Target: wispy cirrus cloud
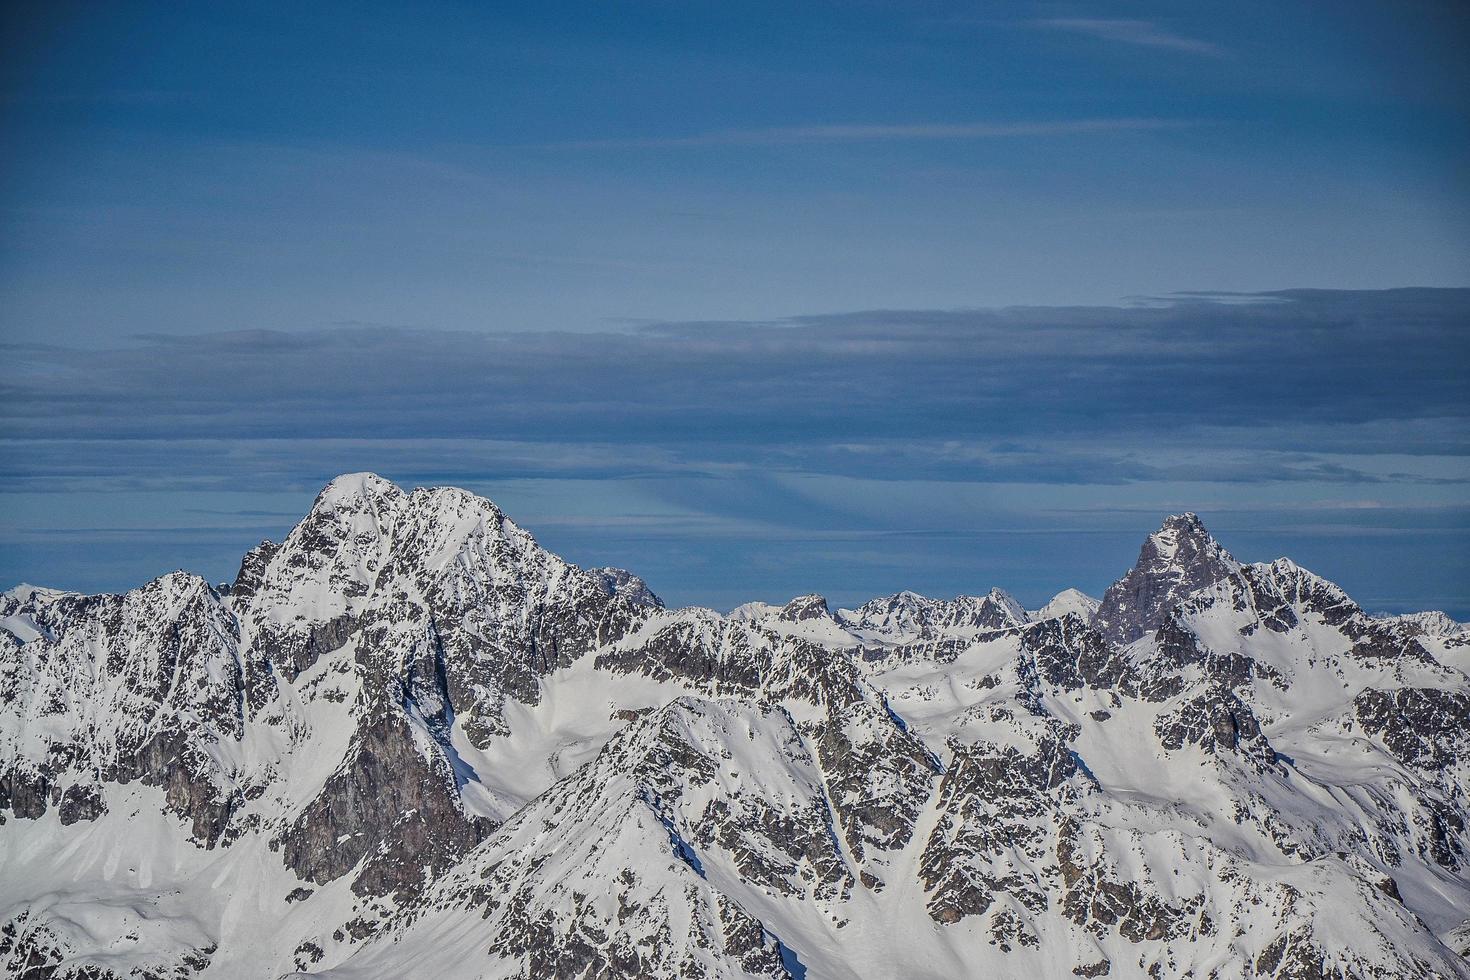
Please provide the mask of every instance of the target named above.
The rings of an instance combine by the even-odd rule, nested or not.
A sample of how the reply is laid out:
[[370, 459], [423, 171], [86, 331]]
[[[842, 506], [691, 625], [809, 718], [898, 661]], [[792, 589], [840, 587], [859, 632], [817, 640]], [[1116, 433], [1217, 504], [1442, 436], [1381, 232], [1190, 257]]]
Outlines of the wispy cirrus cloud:
[[1225, 50], [1216, 44], [1177, 33], [1151, 20], [1100, 18], [1047, 18], [1030, 21], [1030, 25], [1037, 28], [1069, 32], [1118, 43], [1169, 50], [1213, 57], [1224, 56]]
[[746, 146], [897, 141], [974, 140], [1093, 135], [1186, 128], [1198, 125], [1198, 121], [1187, 119], [1146, 117], [1105, 117], [1049, 120], [938, 122], [883, 124], [836, 123], [743, 129], [717, 130], [682, 136], [633, 137], [572, 141], [550, 144], [555, 147], [576, 149], [702, 146]]
[[48, 106], [71, 105], [165, 106], [202, 101], [202, 96], [198, 93], [183, 90], [114, 88], [91, 91], [13, 91], [0, 93], [0, 105], [21, 105]]

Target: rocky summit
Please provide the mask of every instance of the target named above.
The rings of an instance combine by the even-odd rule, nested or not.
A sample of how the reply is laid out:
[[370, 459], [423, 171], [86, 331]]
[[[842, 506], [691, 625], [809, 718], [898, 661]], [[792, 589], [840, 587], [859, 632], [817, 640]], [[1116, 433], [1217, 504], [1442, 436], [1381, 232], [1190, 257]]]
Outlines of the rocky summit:
[[1336, 586], [1289, 561], [1238, 563], [1192, 513], [1168, 518], [1101, 602], [1070, 589], [1036, 612], [999, 590], [941, 600], [906, 592], [843, 610], [814, 595], [734, 610], [668, 609], [641, 578], [616, 568], [581, 569], [548, 552], [489, 501], [450, 487], [405, 491], [372, 474], [337, 478], [284, 540], [252, 548], [227, 586], [176, 571], [122, 595], [83, 595], [22, 586], [0, 596], [0, 966], [22, 978], [789, 978], [1272, 978], [1300, 980], [1470, 977], [1470, 632], [1441, 614], [1373, 617]]

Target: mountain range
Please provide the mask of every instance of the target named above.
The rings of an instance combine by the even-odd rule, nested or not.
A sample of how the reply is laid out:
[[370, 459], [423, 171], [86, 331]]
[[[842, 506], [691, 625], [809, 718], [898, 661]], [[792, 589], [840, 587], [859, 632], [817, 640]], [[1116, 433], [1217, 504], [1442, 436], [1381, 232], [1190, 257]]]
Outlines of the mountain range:
[[176, 571], [123, 594], [84, 595], [22, 585], [0, 596], [0, 963], [10, 977], [43, 978], [763, 978], [794, 980], [1081, 977], [1319, 980], [1470, 977], [1470, 631], [1442, 614], [1371, 616], [1337, 586], [1287, 560], [1239, 563], [1192, 513], [1168, 517], [1099, 601], [1071, 589], [1032, 611], [1001, 590], [943, 600], [906, 592], [835, 610], [818, 594], [718, 611], [666, 606], [640, 577], [617, 568], [582, 569], [548, 552], [489, 501], [453, 487], [404, 490], [370, 473], [336, 478], [283, 541], [258, 544], [226, 585]]

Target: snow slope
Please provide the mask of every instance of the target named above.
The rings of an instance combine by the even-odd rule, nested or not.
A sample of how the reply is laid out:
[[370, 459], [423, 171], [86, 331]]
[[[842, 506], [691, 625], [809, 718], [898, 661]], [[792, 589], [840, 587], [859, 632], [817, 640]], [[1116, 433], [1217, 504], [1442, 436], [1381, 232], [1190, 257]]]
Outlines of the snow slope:
[[1441, 614], [1373, 618], [1335, 586], [1288, 561], [1242, 565], [1191, 514], [1168, 518], [1100, 602], [1071, 589], [1030, 613], [1002, 590], [941, 601], [906, 592], [834, 612], [819, 595], [734, 610], [668, 609], [638, 576], [619, 569], [580, 569], [547, 552], [490, 502], [451, 487], [404, 491], [372, 474], [335, 479], [284, 541], [252, 548], [228, 588], [175, 572], [120, 596], [84, 596], [22, 586], [0, 595], [0, 961], [12, 975], [61, 977], [370, 978], [714, 977], [825, 978], [1070, 977], [1470, 978], [1470, 634]]

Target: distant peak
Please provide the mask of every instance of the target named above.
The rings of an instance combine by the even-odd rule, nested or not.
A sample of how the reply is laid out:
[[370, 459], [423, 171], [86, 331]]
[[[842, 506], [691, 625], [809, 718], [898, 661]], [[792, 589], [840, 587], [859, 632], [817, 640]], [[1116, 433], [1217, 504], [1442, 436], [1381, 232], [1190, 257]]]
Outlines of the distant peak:
[[727, 615], [729, 619], [744, 622], [754, 622], [775, 614], [779, 612], [781, 607], [762, 601], [750, 601], [732, 608]]
[[813, 619], [832, 618], [826, 599], [821, 594], [810, 594], [793, 598], [780, 611], [779, 618], [793, 622]]
[[588, 571], [600, 589], [609, 596], [620, 595], [636, 605], [641, 605], [656, 608], [665, 608], [662, 599], [653, 592], [642, 578], [624, 569], [615, 567], [592, 568]]
[[1085, 621], [1090, 621], [1099, 607], [1099, 600], [1074, 588], [1069, 588], [1060, 592], [1041, 608], [1030, 614], [1033, 620], [1040, 621], [1059, 618], [1068, 614], [1076, 614]]
[[1279, 575], [1294, 575], [1306, 573], [1306, 569], [1304, 569], [1291, 558], [1282, 556], [1276, 559], [1269, 564], [1270, 570]]
[[998, 607], [1004, 616], [1018, 624], [1027, 622], [1031, 618], [1019, 601], [1009, 593], [1001, 588], [996, 587], [991, 589], [983, 601], [994, 607]]
[[1470, 632], [1470, 627], [1453, 619], [1446, 613], [1436, 610], [1401, 614], [1379, 614], [1374, 617], [1391, 623], [1403, 624], [1416, 632], [1431, 636], [1444, 637], [1456, 636]]
[[75, 594], [62, 590], [38, 586], [27, 583], [21, 583], [0, 594], [21, 603], [36, 601], [41, 602], [49, 601], [58, 597]]

